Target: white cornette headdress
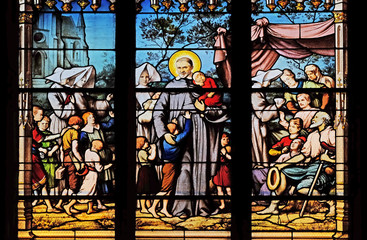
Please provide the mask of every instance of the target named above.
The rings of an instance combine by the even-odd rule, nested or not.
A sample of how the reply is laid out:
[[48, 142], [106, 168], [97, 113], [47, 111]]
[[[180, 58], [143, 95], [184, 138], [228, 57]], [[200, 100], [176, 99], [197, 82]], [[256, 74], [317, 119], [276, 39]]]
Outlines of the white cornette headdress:
[[[51, 81], [67, 87], [72, 87], [78, 82], [82, 80], [84, 81], [83, 85], [81, 86], [84, 88], [93, 88], [95, 83], [95, 68], [92, 66], [88, 66], [84, 67], [76, 67], [69, 69], [64, 69], [60, 67], [55, 68], [54, 73], [46, 77], [46, 81]], [[69, 78], [69, 82], [65, 81]]]
[[149, 71], [148, 72], [149, 78], [150, 78], [149, 82], [152, 82], [161, 81], [161, 79], [160, 75], [153, 65], [150, 65], [152, 64], [145, 62], [147, 63], [144, 63], [138, 67], [136, 68], [135, 75], [135, 85], [138, 86], [139, 84], [139, 80], [141, 73], [145, 70]]
[[265, 71], [259, 70], [253, 78], [252, 76], [252, 81], [260, 83], [261, 85], [265, 82], [268, 81], [272, 81], [278, 78], [282, 75], [283, 72], [281, 70], [277, 69], [270, 69], [272, 70]]

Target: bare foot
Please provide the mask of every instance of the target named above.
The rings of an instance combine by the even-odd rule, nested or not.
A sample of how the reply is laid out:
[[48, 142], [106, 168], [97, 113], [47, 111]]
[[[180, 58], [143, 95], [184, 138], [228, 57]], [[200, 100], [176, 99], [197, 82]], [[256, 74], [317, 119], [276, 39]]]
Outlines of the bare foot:
[[59, 209], [55, 208], [47, 208], [46, 212], [47, 211], [49, 213], [60, 213], [61, 211]]
[[32, 203], [32, 205], [33, 207], [37, 205], [38, 204], [38, 200], [34, 200]]
[[70, 212], [76, 214], [80, 213], [80, 211], [76, 209], [71, 207], [70, 210]]
[[326, 217], [332, 217], [336, 215], [336, 209], [335, 205], [331, 205], [329, 211], [326, 215]]
[[263, 215], [270, 214], [274, 215], [278, 215], [279, 214], [279, 210], [278, 209], [271, 206], [268, 207], [261, 211], [256, 212], [256, 214]]
[[55, 208], [59, 210], [63, 211], [63, 209], [62, 205], [56, 205]]
[[140, 212], [143, 213], [150, 213], [146, 208], [145, 209], [141, 209]]
[[181, 215], [178, 217], [181, 219], [187, 219], [188, 218], [188, 214], [187, 216], [185, 213]]
[[160, 212], [165, 215], [165, 216], [170, 218], [173, 217], [167, 210], [161, 210]]
[[159, 218], [161, 217], [156, 213], [156, 211], [154, 209], [150, 208], [148, 208], [148, 211], [154, 216], [152, 217]]
[[105, 205], [101, 204], [103, 205], [99, 205], [98, 204], [97, 209], [102, 210], [107, 210], [108, 209]]
[[85, 213], [89, 214], [99, 212], [93, 209], [90, 209]]
[[67, 205], [64, 205], [63, 207], [65, 211], [67, 214], [67, 215], [72, 216], [72, 213], [70, 209], [71, 209], [71, 207]]

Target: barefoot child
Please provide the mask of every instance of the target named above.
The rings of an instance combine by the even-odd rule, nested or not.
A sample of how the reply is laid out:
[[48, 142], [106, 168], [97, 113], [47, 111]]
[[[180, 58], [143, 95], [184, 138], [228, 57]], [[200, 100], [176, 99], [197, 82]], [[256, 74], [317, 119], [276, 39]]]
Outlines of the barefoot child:
[[[225, 133], [223, 133], [221, 139], [220, 161], [220, 165], [216, 174], [213, 178], [213, 182], [217, 187], [218, 195], [220, 196], [224, 196], [224, 192], [223, 190], [225, 189], [227, 194], [231, 197], [231, 173], [229, 163], [231, 159], [231, 152], [230, 139], [229, 134]], [[220, 202], [219, 211], [224, 209], [225, 207], [225, 203], [224, 199], [220, 199]]]
[[[91, 148], [85, 151], [85, 163], [88, 169], [88, 173], [84, 177], [82, 184], [77, 195], [80, 196], [96, 196], [97, 192], [96, 188], [98, 179], [98, 173], [102, 171], [111, 167], [112, 163], [108, 164], [104, 166], [100, 164], [100, 156], [98, 155], [98, 151], [102, 150], [103, 146], [103, 142], [100, 140], [93, 140], [91, 144]], [[96, 212], [93, 208], [93, 202], [91, 198], [86, 200], [79, 200], [80, 203], [87, 203], [88, 207], [87, 210], [87, 214], [90, 214]], [[77, 200], [73, 199], [69, 204], [68, 202], [66, 209], [68, 209], [75, 204]]]
[[[151, 194], [156, 194], [159, 190], [159, 183], [157, 173], [154, 164], [152, 163], [156, 158], [157, 153], [155, 144], [149, 144], [149, 143], [146, 137], [140, 136], [136, 138], [136, 148], [138, 151], [138, 159], [140, 166], [138, 173], [137, 184], [137, 193], [144, 196]], [[151, 207], [150, 201], [146, 199], [140, 199], [141, 213], [149, 213], [147, 207]]]
[[[176, 166], [179, 160], [182, 153], [182, 143], [190, 132], [192, 127], [191, 113], [188, 111], [186, 111], [184, 117], [186, 118], [184, 130], [180, 133], [176, 122], [167, 123], [167, 127], [170, 133], [174, 135], [175, 144], [171, 144], [164, 140], [163, 139], [163, 144], [162, 159], [164, 163], [162, 170], [163, 177], [160, 191], [156, 196], [169, 196], [174, 186], [174, 183], [176, 179]], [[161, 218], [156, 212], [156, 208], [161, 199], [155, 199], [152, 205], [148, 210], [155, 218]], [[169, 199], [164, 198], [163, 201], [163, 206], [160, 212], [164, 214], [167, 217], [172, 217], [167, 208]]]
[[[56, 185], [55, 178], [55, 172], [58, 165], [57, 159], [56, 152], [59, 149], [59, 145], [58, 145], [56, 140], [46, 141], [44, 140], [40, 142], [40, 146], [39, 151], [40, 151], [40, 155], [47, 178], [47, 189], [50, 194], [55, 194], [55, 189]], [[50, 119], [48, 116], [44, 116], [41, 121], [40, 120], [37, 124], [38, 128], [45, 136], [53, 135], [52, 134], [49, 130]]]
[[[37, 106], [33, 106], [33, 117], [34, 123], [38, 125], [32, 130], [32, 147], [31, 151], [32, 157], [32, 189], [37, 197], [40, 193], [40, 195], [45, 196], [49, 195], [48, 183], [47, 181], [50, 177], [44, 168], [44, 163], [41, 156], [47, 155], [47, 149], [42, 148], [42, 143], [46, 141], [52, 141], [60, 137], [60, 134], [49, 134], [45, 135], [39, 126], [46, 124], [46, 117], [42, 108]], [[47, 207], [47, 212], [60, 212], [59, 210], [52, 206], [50, 199], [45, 198], [44, 201]], [[38, 202], [38, 198], [32, 204], [34, 207]]]

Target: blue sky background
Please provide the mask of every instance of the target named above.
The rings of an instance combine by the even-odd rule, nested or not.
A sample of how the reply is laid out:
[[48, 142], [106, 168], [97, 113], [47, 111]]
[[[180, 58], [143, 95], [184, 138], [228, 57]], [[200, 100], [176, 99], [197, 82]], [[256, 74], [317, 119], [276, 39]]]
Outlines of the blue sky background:
[[[84, 10], [84, 18], [86, 26], [86, 39], [89, 49], [90, 65], [94, 65], [98, 73], [103, 70], [103, 67], [108, 64], [115, 64], [115, 37], [116, 27], [115, 14], [109, 11], [110, 2], [106, 0], [102, 0], [101, 6], [96, 13], [92, 12], [90, 5]], [[268, 18], [271, 23], [292, 24], [288, 17], [292, 17], [295, 23], [302, 23], [311, 22], [305, 13], [297, 13], [297, 18], [293, 18], [291, 14], [286, 15], [279, 13], [279, 9], [274, 10], [278, 12], [271, 13], [265, 5], [265, 0], [261, 0], [265, 12], [251, 16], [255, 20], [264, 17]], [[140, 14], [137, 15], [136, 22], [136, 30], [137, 48], [158, 48], [149, 41], [141, 39], [141, 31], [139, 27], [141, 19], [148, 17], [155, 16], [154, 11], [150, 6], [150, 1], [144, 1], [142, 4], [143, 8]], [[210, 49], [209, 50], [195, 51], [202, 60], [202, 71], [212, 71], [216, 68], [213, 63], [213, 57], [214, 51]], [[75, 23], [77, 23], [79, 16], [80, 7], [75, 0], [72, 4], [72, 12], [64, 15], [68, 15], [73, 17]], [[136, 66], [145, 62], [147, 58], [147, 51], [137, 51], [136, 58]], [[332, 13], [328, 12], [317, 12], [313, 21], [321, 21], [332, 17]], [[286, 58], [280, 57], [273, 68], [281, 68], [289, 67]], [[177, 8], [178, 4], [176, 1], [175, 6], [171, 8], [170, 12], [180, 12]], [[322, 69], [323, 61], [316, 62]], [[61, 9], [62, 3], [58, 2], [56, 6]], [[296, 70], [296, 74], [300, 75], [304, 74], [300, 71]], [[164, 7], [161, 5], [160, 13], [164, 11]], [[190, 12], [194, 10], [190, 3]], [[180, 48], [180, 45], [175, 45], [174, 48]], [[335, 61], [331, 57], [329, 61]], [[192, 45], [193, 49], [198, 46]], [[176, 51], [172, 51], [171, 55]], [[311, 57], [309, 60], [312, 61]]]
[[[89, 51], [90, 65], [95, 66], [97, 73], [103, 70], [104, 66], [110, 63], [115, 64], [115, 43], [116, 21], [115, 14], [109, 11], [110, 2], [106, 0], [101, 0], [101, 6], [96, 13], [93, 12], [89, 4], [84, 10], [84, 18], [86, 27], [85, 31], [86, 35], [86, 40], [89, 47]], [[77, 0], [71, 3], [73, 7], [71, 13], [64, 14], [62, 15], [68, 16], [72, 16], [75, 23], [78, 22], [80, 7], [77, 3]], [[56, 5], [60, 10], [63, 4], [59, 1]]]
[[[149, 52], [154, 52], [158, 53], [160, 49], [156, 44], [148, 40], [141, 37], [142, 31], [139, 26], [140, 26], [140, 21], [145, 18], [153, 17], [154, 19], [155, 15], [153, 14], [138, 14], [136, 21], [136, 48], [152, 48], [148, 50], [139, 50], [136, 53], [136, 67], [147, 61]], [[196, 44], [193, 44], [184, 48], [187, 50], [193, 49], [194, 52], [200, 57], [202, 66], [201, 70], [205, 72], [210, 71], [208, 72], [213, 72], [215, 69], [215, 65], [213, 64], [214, 50], [211, 48], [203, 48]], [[169, 50], [168, 56], [170, 56], [184, 45], [176, 43], [176, 44], [170, 47], [173, 50]], [[155, 65], [160, 60], [156, 58], [153, 62], [149, 61], [151, 64]], [[197, 22], [193, 22], [188, 28], [193, 26], [193, 24], [197, 24]], [[172, 76], [170, 76], [169, 79], [162, 79], [169, 81]], [[162, 14], [162, 17], [166, 17], [166, 14]], [[185, 28], [182, 29], [185, 30]], [[161, 45], [164, 46], [164, 44]], [[168, 68], [167, 71], [168, 73]]]
[[[140, 28], [140, 24], [143, 19], [154, 19], [158, 16], [154, 12], [154, 10], [150, 6], [150, 1], [144, 1], [142, 4], [142, 11], [137, 15], [136, 20], [136, 46], [138, 50], [136, 54], [136, 66], [140, 66], [143, 62], [149, 62], [155, 66], [160, 59], [148, 60], [149, 51], [150, 52], [158, 53], [161, 48], [165, 48], [165, 44], [161, 41], [158, 46], [157, 44], [149, 40], [142, 38], [142, 31]], [[200, 57], [202, 66], [200, 71], [215, 73], [215, 66], [213, 62], [214, 53], [213, 47], [203, 47], [197, 44], [191, 44], [185, 47], [186, 50], [191, 50], [197, 54]], [[191, 14], [186, 22], [187, 26], [180, 29], [187, 35], [187, 31], [192, 27], [197, 25], [199, 23], [191, 17], [195, 16]], [[169, 47], [170, 49], [167, 56], [170, 56], [186, 44], [175, 43], [175, 44]], [[162, 74], [163, 76], [163, 81], [167, 81], [173, 78], [172, 74], [168, 74], [168, 66], [167, 69], [161, 69], [166, 73]], [[164, 11], [165, 7], [161, 6], [159, 17], [167, 18], [168, 16], [166, 11]], [[223, 19], [228, 18], [229, 14], [217, 15], [223, 17], [216, 20], [217, 24], [226, 21]], [[179, 13], [178, 6], [179, 6], [177, 2], [175, 2], [175, 6], [171, 7], [170, 12]], [[190, 2], [190, 10], [188, 11], [195, 12], [194, 8], [192, 7]], [[139, 48], [148, 48], [148, 50], [139, 50]], [[214, 74], [210, 77], [216, 77]]]

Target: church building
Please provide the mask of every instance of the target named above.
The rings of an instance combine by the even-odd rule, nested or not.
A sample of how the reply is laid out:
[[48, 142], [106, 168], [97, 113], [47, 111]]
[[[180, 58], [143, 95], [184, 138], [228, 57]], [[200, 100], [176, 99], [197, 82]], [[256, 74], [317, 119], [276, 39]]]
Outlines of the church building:
[[[34, 25], [33, 32], [33, 74], [32, 78], [44, 79], [44, 77], [50, 75], [56, 67], [68, 68], [88, 65], [89, 61], [88, 52], [88, 46], [86, 41], [85, 24], [83, 14], [66, 16], [53, 12], [44, 13], [39, 15], [38, 22]], [[51, 30], [49, 26], [52, 26]]]

